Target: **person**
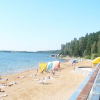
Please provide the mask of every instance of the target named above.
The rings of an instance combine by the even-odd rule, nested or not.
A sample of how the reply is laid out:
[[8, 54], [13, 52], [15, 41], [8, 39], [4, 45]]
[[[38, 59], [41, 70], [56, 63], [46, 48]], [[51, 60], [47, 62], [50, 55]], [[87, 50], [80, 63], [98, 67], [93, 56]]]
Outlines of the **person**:
[[48, 76], [48, 79], [50, 79], [50, 76]]
[[45, 70], [42, 70], [42, 74], [44, 71]]
[[8, 81], [8, 79], [5, 80]]
[[75, 63], [73, 63], [73, 70], [75, 70]]
[[81, 62], [83, 62], [83, 58], [81, 58]]
[[54, 68], [53, 73], [55, 76], [55, 70]]
[[37, 74], [33, 75], [36, 76], [37, 76]]
[[38, 70], [37, 68], [37, 72], [38, 74]]
[[62, 54], [60, 56], [62, 59]]
[[51, 69], [50, 73], [54, 78], [55, 71], [53, 72]]

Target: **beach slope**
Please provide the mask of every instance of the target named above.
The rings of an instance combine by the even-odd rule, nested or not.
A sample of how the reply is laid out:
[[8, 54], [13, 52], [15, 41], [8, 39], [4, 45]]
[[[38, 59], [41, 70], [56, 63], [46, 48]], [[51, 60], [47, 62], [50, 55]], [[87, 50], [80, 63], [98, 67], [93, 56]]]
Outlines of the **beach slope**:
[[[49, 73], [43, 73], [41, 74], [38, 70], [38, 73], [37, 74], [37, 70], [32, 70], [17, 74], [6, 76], [2, 77], [8, 79], [8, 81], [0, 81], [0, 84], [6, 84], [8, 85], [4, 88], [1, 88], [2, 91], [4, 91], [0, 93], [0, 96], [5, 94], [9, 95], [5, 97], [0, 97], [0, 99], [9, 100], [68, 100], [70, 97], [75, 91], [84, 80], [87, 76], [74, 72], [73, 67], [74, 66], [67, 67], [66, 65], [70, 62], [66, 62], [61, 64], [61, 70], [56, 72], [54, 76], [54, 77]], [[89, 61], [85, 61], [76, 63], [75, 67], [80, 66], [91, 66], [91, 61], [87, 60]], [[46, 79], [46, 80], [44, 84], [39, 84], [39, 79], [47, 78], [49, 76], [53, 78], [49, 79]], [[19, 82], [10, 86], [8, 86], [9, 82]], [[23, 78], [24, 77], [17, 78], [20, 76], [26, 76]]]

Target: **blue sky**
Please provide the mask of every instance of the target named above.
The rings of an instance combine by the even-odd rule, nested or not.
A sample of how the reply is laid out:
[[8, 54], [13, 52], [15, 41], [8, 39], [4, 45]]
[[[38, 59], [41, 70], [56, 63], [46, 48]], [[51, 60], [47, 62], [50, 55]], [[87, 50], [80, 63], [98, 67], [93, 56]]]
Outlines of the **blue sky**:
[[0, 0], [0, 50], [6, 50], [25, 51], [30, 51], [49, 50], [56, 50], [61, 49], [61, 44], [66, 44], [64, 43], [69, 42], [75, 38], [80, 39], [78, 38], [86, 35], [86, 33], [90, 33], [100, 31], [100, 0]]

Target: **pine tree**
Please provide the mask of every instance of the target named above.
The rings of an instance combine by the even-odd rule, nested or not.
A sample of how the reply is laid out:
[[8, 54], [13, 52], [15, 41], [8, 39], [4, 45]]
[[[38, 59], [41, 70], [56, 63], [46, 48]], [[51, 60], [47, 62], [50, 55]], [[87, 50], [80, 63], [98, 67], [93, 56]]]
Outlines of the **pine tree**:
[[97, 45], [95, 40], [91, 47], [91, 54], [98, 52], [97, 51]]
[[98, 56], [100, 56], [100, 34], [99, 37], [97, 45], [98, 52]]

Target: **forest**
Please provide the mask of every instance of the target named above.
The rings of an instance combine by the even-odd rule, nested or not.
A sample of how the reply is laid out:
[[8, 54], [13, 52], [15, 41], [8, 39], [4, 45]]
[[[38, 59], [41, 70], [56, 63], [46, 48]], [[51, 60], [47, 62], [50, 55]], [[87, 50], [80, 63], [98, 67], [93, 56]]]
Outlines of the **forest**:
[[45, 53], [56, 54], [60, 54], [61, 50], [48, 50], [46, 51], [37, 51], [37, 53]]
[[86, 33], [87, 34], [83, 37], [81, 37], [77, 40], [75, 37], [71, 42], [67, 42], [66, 44], [61, 44], [61, 54], [66, 55], [77, 57], [84, 57], [86, 59], [93, 59], [99, 56], [100, 56], [100, 31], [97, 32], [89, 33], [90, 34]]

